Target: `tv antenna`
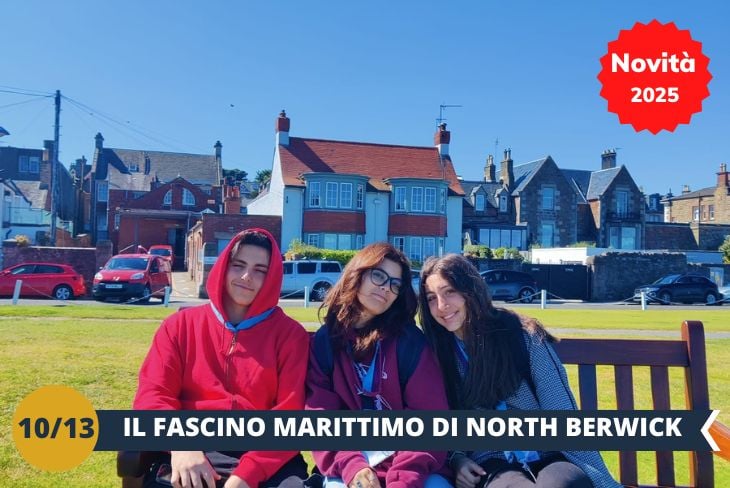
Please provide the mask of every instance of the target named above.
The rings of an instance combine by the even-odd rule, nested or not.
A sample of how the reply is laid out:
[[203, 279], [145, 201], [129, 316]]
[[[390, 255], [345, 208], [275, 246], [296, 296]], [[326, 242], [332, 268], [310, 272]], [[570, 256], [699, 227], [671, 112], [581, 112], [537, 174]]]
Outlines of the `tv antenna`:
[[438, 126], [442, 123], [447, 120], [443, 116], [444, 110], [447, 108], [459, 108], [463, 106], [461, 105], [445, 104], [440, 104], [439, 107], [439, 116], [436, 120]]

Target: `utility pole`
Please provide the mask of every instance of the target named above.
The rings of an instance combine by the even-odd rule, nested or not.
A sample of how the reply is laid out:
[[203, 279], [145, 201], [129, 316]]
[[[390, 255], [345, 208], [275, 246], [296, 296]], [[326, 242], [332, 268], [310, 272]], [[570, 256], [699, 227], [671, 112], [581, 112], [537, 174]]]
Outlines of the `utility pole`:
[[60, 114], [61, 94], [60, 90], [56, 90], [55, 99], [55, 113], [54, 136], [54, 145], [53, 154], [50, 162], [50, 166], [51, 216], [50, 239], [50, 244], [55, 247], [56, 243], [56, 224], [57, 214], [56, 209], [58, 202], [58, 196], [57, 191], [59, 143], [60, 136], [59, 132], [60, 126]]

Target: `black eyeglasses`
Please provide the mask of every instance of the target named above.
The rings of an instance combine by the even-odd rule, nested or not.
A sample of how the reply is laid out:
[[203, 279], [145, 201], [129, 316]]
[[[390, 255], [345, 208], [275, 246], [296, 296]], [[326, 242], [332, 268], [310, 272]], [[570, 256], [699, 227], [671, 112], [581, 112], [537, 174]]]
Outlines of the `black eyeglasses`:
[[401, 279], [392, 277], [386, 272], [378, 268], [371, 268], [369, 271], [371, 281], [374, 285], [379, 286], [384, 285], [389, 282], [390, 289], [393, 293], [397, 295], [400, 293], [401, 289], [403, 283]]

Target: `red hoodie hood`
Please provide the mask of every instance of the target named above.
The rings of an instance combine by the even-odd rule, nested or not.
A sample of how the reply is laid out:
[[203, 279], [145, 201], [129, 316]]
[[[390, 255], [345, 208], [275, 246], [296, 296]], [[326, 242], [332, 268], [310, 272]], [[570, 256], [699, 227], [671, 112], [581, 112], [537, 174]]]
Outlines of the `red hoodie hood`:
[[[268, 231], [258, 228], [252, 228], [245, 231], [256, 231], [265, 235], [271, 244], [271, 253], [268, 272], [261, 289], [248, 309], [244, 319], [258, 315], [278, 304], [283, 276], [283, 267], [280, 250], [274, 238]], [[206, 286], [207, 293], [214, 308], [223, 317], [225, 321], [229, 321], [223, 306], [223, 298], [226, 292], [225, 279], [232, 249], [237, 242], [241, 240], [243, 231], [234, 237], [220, 254], [209, 274]]]

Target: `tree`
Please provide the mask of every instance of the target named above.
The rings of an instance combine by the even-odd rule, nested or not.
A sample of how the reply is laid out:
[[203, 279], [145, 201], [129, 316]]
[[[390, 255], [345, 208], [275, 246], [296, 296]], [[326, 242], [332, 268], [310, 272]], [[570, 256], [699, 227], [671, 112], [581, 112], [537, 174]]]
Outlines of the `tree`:
[[223, 178], [231, 177], [233, 181], [247, 181], [247, 177], [248, 175], [246, 171], [239, 169], [227, 169], [223, 168]]
[[270, 169], [266, 169], [264, 170], [258, 170], [254, 181], [258, 182], [261, 185], [267, 185], [271, 178], [271, 171]]
[[727, 235], [723, 243], [719, 248], [719, 249], [723, 254], [723, 262], [727, 264], [730, 264], [730, 235]]

